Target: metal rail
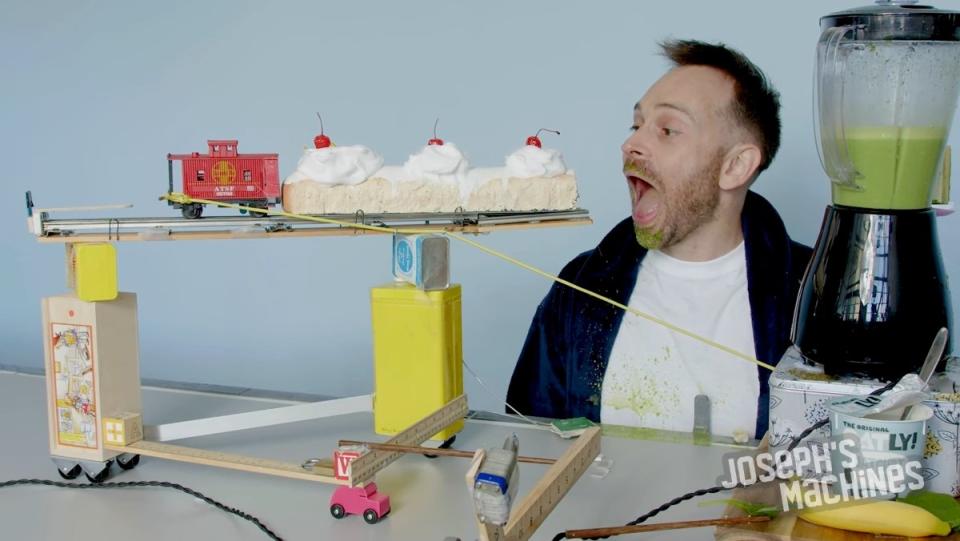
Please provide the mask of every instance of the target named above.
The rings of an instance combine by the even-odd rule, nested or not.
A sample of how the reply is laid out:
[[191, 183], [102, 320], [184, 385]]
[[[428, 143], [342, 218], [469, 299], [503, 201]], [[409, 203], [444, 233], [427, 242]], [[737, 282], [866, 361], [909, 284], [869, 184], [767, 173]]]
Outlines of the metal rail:
[[[87, 242], [121, 240], [157, 240], [316, 236], [377, 234], [334, 224], [327, 224], [283, 216], [212, 216], [189, 220], [178, 216], [166, 217], [74, 218], [52, 219], [49, 214], [56, 209], [29, 208], [29, 229], [42, 242]], [[334, 214], [320, 216], [344, 222], [399, 228], [434, 229], [440, 231], [457, 231], [467, 233], [484, 233], [499, 229], [511, 229], [588, 224], [592, 222], [586, 209], [575, 209], [563, 211], [524, 212], [466, 212], [436, 213]]]

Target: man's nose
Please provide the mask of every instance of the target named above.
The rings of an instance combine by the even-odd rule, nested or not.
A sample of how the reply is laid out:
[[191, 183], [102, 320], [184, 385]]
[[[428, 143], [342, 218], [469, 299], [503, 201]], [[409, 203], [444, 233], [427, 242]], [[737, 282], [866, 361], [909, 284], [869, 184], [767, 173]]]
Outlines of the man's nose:
[[625, 157], [649, 157], [649, 148], [646, 142], [642, 128], [631, 133], [631, 134], [624, 142], [621, 148]]

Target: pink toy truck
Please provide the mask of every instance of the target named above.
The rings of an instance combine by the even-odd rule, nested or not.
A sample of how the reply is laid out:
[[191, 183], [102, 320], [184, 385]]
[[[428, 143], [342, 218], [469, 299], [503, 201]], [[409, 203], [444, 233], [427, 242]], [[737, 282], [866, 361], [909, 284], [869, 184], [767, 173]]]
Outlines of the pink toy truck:
[[375, 524], [390, 511], [389, 495], [378, 494], [376, 484], [372, 482], [360, 487], [339, 486], [334, 492], [330, 501], [330, 512], [334, 518], [340, 519], [349, 514], [362, 514], [365, 521], [369, 524]]

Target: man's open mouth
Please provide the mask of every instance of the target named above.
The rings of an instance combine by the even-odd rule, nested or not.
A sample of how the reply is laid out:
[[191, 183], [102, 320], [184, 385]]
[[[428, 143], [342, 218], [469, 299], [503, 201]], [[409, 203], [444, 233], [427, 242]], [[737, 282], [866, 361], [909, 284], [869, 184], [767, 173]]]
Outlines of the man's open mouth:
[[626, 173], [626, 178], [630, 188], [632, 199], [632, 214], [635, 224], [639, 226], [646, 226], [652, 224], [656, 218], [660, 207], [660, 195], [659, 191], [656, 187], [643, 177], [639, 175], [635, 167], [628, 167]]

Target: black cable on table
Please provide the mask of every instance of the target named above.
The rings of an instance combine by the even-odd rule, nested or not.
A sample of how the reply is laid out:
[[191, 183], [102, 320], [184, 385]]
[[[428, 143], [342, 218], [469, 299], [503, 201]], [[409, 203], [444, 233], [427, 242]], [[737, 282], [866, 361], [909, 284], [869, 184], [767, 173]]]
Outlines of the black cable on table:
[[271, 539], [278, 541], [283, 541], [280, 537], [255, 517], [238, 509], [230, 507], [199, 492], [175, 483], [162, 481], [109, 482], [101, 483], [69, 483], [58, 481], [39, 479], [19, 479], [0, 482], [0, 489], [20, 485], [36, 485], [53, 486], [62, 488], [83, 489], [144, 487], [162, 487], [177, 490], [199, 499], [227, 513], [235, 515], [254, 524]]

